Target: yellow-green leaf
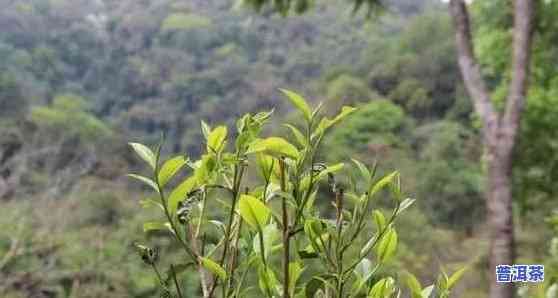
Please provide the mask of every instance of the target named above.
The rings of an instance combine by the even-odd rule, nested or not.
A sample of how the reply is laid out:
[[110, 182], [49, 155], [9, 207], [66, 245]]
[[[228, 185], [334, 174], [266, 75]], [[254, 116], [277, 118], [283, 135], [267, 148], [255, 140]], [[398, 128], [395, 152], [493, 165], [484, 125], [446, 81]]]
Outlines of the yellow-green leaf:
[[400, 174], [396, 171], [386, 176], [381, 179], [376, 183], [370, 187], [369, 193], [369, 197], [372, 197], [379, 191], [383, 188], [392, 183], [393, 183], [394, 179]]
[[301, 275], [304, 270], [304, 267], [298, 262], [292, 262], [288, 264], [289, 268], [289, 292], [291, 297], [294, 297], [296, 286], [296, 284]]
[[168, 198], [168, 202], [169, 214], [174, 215], [177, 209], [179, 202], [185, 199], [188, 193], [194, 189], [197, 185], [197, 179], [193, 176], [186, 179], [181, 183], [173, 190]]
[[152, 151], [151, 149], [144, 145], [139, 143], [132, 143], [134, 142], [128, 144], [133, 148], [133, 149], [139, 157], [149, 164], [152, 169], [155, 169], [156, 165], [156, 159], [155, 155]]
[[349, 106], [343, 106], [341, 111], [331, 122], [329, 126], [330, 126], [334, 125], [338, 123], [346, 117], [355, 111], [356, 111], [356, 108]]
[[219, 126], [212, 130], [209, 134], [207, 138], [207, 148], [208, 152], [209, 152], [213, 151], [218, 152], [222, 150], [225, 144], [225, 140], [227, 136], [227, 127], [225, 126]]
[[226, 280], [226, 273], [225, 271], [219, 264], [212, 260], [208, 258], [202, 257], [200, 257], [201, 262], [204, 267], [211, 272], [216, 275], [222, 280]]
[[393, 256], [395, 252], [397, 247], [398, 239], [396, 231], [392, 228], [388, 228], [388, 229], [380, 240], [376, 248], [376, 252], [377, 256], [379, 262], [385, 262], [389, 260]]
[[261, 201], [254, 197], [249, 195], [241, 195], [239, 202], [239, 211], [243, 219], [253, 228], [261, 231], [266, 224], [270, 217], [271, 213], [270, 209]]
[[132, 174], [127, 174], [127, 176], [135, 179], [140, 181], [149, 186], [154, 190], [159, 193], [159, 189], [156, 183], [152, 180], [146, 177], [140, 175]]
[[394, 282], [393, 278], [389, 277], [382, 279], [376, 283], [374, 285], [370, 291], [368, 295], [369, 298], [385, 298], [392, 297], [392, 295], [395, 291]]
[[374, 210], [373, 213], [373, 218], [377, 228], [378, 233], [379, 232], [383, 230], [386, 224], [386, 220], [383, 214], [380, 210]]
[[318, 126], [315, 133], [318, 134], [325, 133], [325, 131], [342, 120], [356, 110], [356, 108], [348, 106], [343, 106], [341, 111], [334, 119], [330, 119], [326, 117], [322, 118], [322, 119], [318, 125]]
[[261, 152], [276, 156], [281, 156], [288, 157], [292, 159], [297, 159], [299, 155], [297, 148], [282, 138], [278, 137], [271, 137], [266, 139], [255, 141], [250, 147], [246, 153], [250, 153]]
[[307, 121], [310, 121], [311, 119], [312, 112], [305, 99], [300, 95], [292, 91], [285, 89], [279, 89], [299, 111], [301, 111], [304, 117]]
[[406, 275], [406, 279], [405, 280], [407, 285], [411, 292], [411, 297], [414, 298], [422, 298], [421, 291], [422, 291], [422, 287], [420, 283], [416, 277], [412, 274], [411, 273], [407, 273]]
[[256, 154], [256, 159], [260, 173], [264, 179], [269, 179], [272, 173], [273, 169], [277, 166], [276, 163], [277, 163], [272, 156], [261, 153]]
[[290, 124], [284, 124], [285, 126], [289, 128], [296, 140], [300, 146], [305, 147], [307, 146], [307, 140], [300, 130]]
[[352, 159], [353, 163], [355, 163], [357, 166], [360, 172], [362, 177], [367, 185], [369, 185], [370, 184], [372, 180], [372, 176], [369, 169], [361, 162], [355, 159]]
[[467, 267], [463, 267], [452, 274], [449, 278], [447, 284], [447, 288], [450, 289], [459, 281], [468, 268]]
[[161, 168], [158, 175], [159, 183], [162, 187], [173, 177], [186, 163], [185, 157], [181, 156], [177, 156], [173, 158], [166, 161]]
[[161, 230], [173, 232], [171, 226], [169, 222], [147, 222], [143, 224], [143, 228], [144, 232], [156, 231]]

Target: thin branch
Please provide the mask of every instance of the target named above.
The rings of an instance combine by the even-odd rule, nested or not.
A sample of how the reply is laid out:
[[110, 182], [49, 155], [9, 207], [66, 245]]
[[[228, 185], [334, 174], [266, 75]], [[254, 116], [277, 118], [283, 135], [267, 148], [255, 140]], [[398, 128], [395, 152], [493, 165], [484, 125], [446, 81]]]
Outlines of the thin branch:
[[475, 111], [479, 114], [485, 128], [490, 132], [497, 125], [498, 115], [494, 110], [486, 84], [481, 74], [480, 67], [477, 62], [474, 54], [469, 15], [466, 4], [464, 0], [450, 0], [449, 7], [450, 13], [453, 18], [455, 30], [456, 43], [458, 55], [458, 61], [465, 86], [469, 94], [472, 99]]
[[514, 18], [513, 41], [512, 69], [512, 78], [507, 99], [504, 117], [504, 121], [505, 127], [509, 128], [510, 137], [510, 141], [513, 142], [520, 122], [520, 116], [524, 106], [527, 92], [530, 61], [531, 45], [533, 24], [534, 6], [534, 0], [516, 0], [514, 4]]

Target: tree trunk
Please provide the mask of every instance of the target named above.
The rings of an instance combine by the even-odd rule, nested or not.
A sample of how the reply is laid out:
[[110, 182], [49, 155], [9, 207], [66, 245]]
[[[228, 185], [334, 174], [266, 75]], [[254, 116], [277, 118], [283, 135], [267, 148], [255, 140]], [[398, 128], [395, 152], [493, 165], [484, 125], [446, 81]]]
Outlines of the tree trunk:
[[512, 283], [497, 283], [496, 278], [495, 269], [497, 265], [512, 265], [514, 261], [514, 231], [512, 207], [511, 182], [511, 151], [509, 147], [502, 143], [493, 140], [490, 142], [496, 144], [486, 144], [487, 152], [487, 184], [486, 195], [487, 217], [489, 223], [490, 235], [489, 264], [489, 289], [490, 297], [513, 297], [514, 293], [514, 288]]
[[474, 54], [469, 16], [465, 0], [450, 0], [449, 7], [453, 19], [456, 36], [456, 47], [458, 54], [458, 61], [465, 86], [473, 102], [473, 105], [483, 124], [482, 130], [488, 169], [487, 174], [486, 196], [487, 216], [490, 232], [489, 271], [489, 298], [510, 298], [514, 296], [514, 288], [512, 283], [496, 283], [496, 265], [513, 265], [514, 257], [514, 232], [512, 207], [511, 182], [512, 154], [519, 128], [521, 115], [525, 101], [528, 82], [534, 10], [534, 0], [514, 0], [513, 52], [511, 66], [512, 79], [509, 88], [503, 113], [496, 110], [493, 106], [489, 92]]

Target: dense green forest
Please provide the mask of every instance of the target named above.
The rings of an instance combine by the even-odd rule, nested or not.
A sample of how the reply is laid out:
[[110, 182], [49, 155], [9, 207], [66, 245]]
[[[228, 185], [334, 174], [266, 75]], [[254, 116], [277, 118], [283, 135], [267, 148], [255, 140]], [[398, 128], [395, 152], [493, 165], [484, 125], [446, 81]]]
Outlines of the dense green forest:
[[[342, 1], [316, 1], [315, 8], [302, 15], [281, 16], [268, 7], [256, 12], [238, 1], [166, 0], [0, 0], [0, 171], [0, 297], [153, 297], [158, 294], [155, 279], [135, 253], [132, 242], [146, 240], [164, 247], [169, 241], [159, 233], [143, 233], [141, 224], [155, 213], [139, 204], [146, 190], [124, 176], [128, 172], [140, 172], [143, 167], [127, 145], [130, 140], [154, 146], [165, 133], [164, 154], [183, 154], [197, 160], [203, 136], [200, 121], [232, 127], [242, 114], [275, 109], [266, 132], [286, 135], [285, 121], [300, 123], [299, 115], [282, 99], [278, 87], [298, 91], [316, 105], [322, 101], [326, 113], [332, 114], [347, 104], [359, 109], [330, 133], [319, 156], [325, 161], [357, 159], [369, 165], [377, 163], [379, 173], [400, 170], [405, 192], [418, 201], [399, 222], [400, 247], [390, 270], [403, 268], [417, 274], [421, 281], [433, 282], [441, 265], [453, 269], [467, 264], [470, 269], [455, 290], [454, 297], [488, 297], [488, 245], [483, 194], [486, 168], [479, 123], [460, 76], [451, 17], [446, 3], [435, 0], [387, 0], [380, 13], [368, 18], [365, 12], [355, 12]], [[557, 220], [552, 218], [558, 173], [558, 69], [554, 62], [558, 58], [557, 31], [558, 1], [539, 1], [547, 7], [537, 10], [532, 49], [532, 80], [513, 165], [513, 190], [517, 264], [545, 263], [547, 282], [558, 276]], [[510, 80], [511, 7], [508, 0], [473, 1], [475, 49], [497, 108], [501, 108]], [[544, 284], [518, 285], [520, 297], [543, 297]], [[189, 297], [198, 297], [197, 278], [191, 277], [185, 286]], [[179, 250], [171, 245], [167, 253], [178, 256]]]

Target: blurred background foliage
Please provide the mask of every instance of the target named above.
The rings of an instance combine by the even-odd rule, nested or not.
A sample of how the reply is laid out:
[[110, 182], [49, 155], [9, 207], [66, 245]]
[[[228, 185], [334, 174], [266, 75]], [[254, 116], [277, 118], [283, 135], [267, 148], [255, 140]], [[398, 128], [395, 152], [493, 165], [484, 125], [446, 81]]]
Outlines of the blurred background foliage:
[[[418, 205], [400, 225], [402, 263], [393, 265], [412, 269], [424, 281], [431, 282], [440, 264], [472, 263], [472, 270], [455, 292], [458, 297], [484, 297], [486, 290], [486, 252], [483, 200], [483, 164], [478, 125], [461, 82], [455, 58], [453, 31], [445, 3], [434, 0], [387, 0], [382, 14], [369, 20], [340, 1], [320, 1], [303, 17], [278, 15], [264, 8], [257, 14], [236, 1], [26, 0], [0, 0], [0, 161], [0, 297], [152, 297], [156, 292], [155, 281], [130, 248], [132, 241], [146, 238], [164, 248], [166, 238], [143, 234], [140, 223], [153, 215], [139, 206], [142, 190], [128, 182], [123, 174], [140, 168], [125, 143], [131, 139], [154, 145], [163, 131], [167, 136], [166, 153], [183, 153], [196, 158], [201, 146], [200, 120], [232, 126], [236, 117], [244, 113], [275, 108], [275, 121], [298, 120], [280, 97], [277, 87], [297, 90], [315, 103], [323, 102], [327, 114], [346, 104], [359, 106], [359, 111], [331, 133], [321, 154], [324, 160], [359, 158], [369, 164], [377, 162], [381, 172], [400, 169], [408, 195], [418, 199]], [[557, 56], [555, 18], [558, 13], [558, 1], [545, 1], [547, 8], [538, 12], [534, 49], [533, 78], [514, 168], [514, 187], [518, 226], [518, 255], [523, 262], [556, 262], [556, 240], [550, 241], [554, 231], [543, 220], [555, 206], [558, 172], [558, 71], [553, 63]], [[495, 101], [504, 99], [509, 73], [511, 11], [506, 0], [474, 1], [476, 47], [485, 75], [493, 86]], [[194, 277], [186, 287], [190, 298], [198, 295]], [[268, 129], [287, 134], [284, 128], [273, 124]], [[169, 247], [167, 254], [179, 253], [174, 247]]]

